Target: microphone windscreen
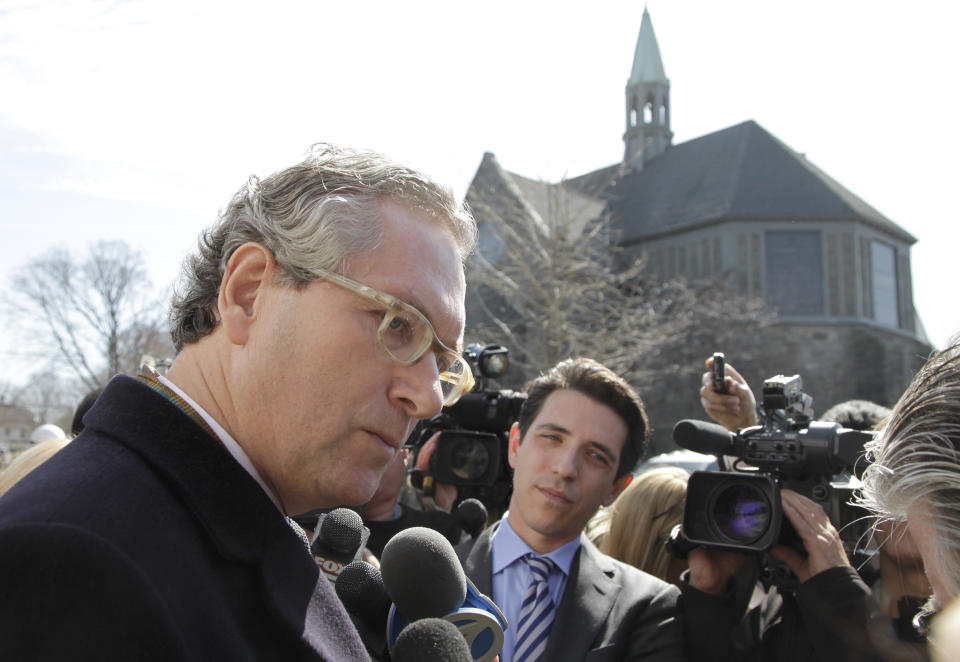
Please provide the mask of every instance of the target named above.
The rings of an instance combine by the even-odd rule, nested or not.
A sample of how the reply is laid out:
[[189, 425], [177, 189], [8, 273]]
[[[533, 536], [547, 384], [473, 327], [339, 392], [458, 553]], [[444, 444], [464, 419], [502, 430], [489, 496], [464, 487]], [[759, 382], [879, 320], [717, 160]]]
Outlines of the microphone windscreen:
[[364, 561], [354, 561], [344, 567], [334, 586], [337, 594], [347, 611], [371, 626], [382, 628], [386, 622], [390, 601], [385, 589], [380, 571], [372, 565]]
[[324, 516], [321, 522], [317, 538], [328, 548], [336, 552], [348, 555], [354, 555], [362, 542], [364, 530], [362, 519], [359, 514], [352, 510], [345, 508], [338, 508], [331, 511]]
[[482, 502], [474, 498], [468, 498], [459, 504], [456, 510], [456, 516], [462, 528], [469, 536], [474, 537], [482, 530], [486, 523], [488, 515], [488, 511]]
[[450, 542], [440, 532], [424, 527], [411, 527], [398, 533], [387, 542], [381, 555], [381, 572], [387, 592], [399, 612], [411, 621], [424, 618], [444, 616], [462, 605], [466, 596], [466, 576]]
[[456, 626], [448, 621], [437, 618], [425, 618], [413, 622], [400, 633], [392, 650], [392, 661], [400, 662], [472, 662], [473, 658], [466, 641]]
[[704, 421], [687, 419], [678, 422], [675, 426], [673, 432], [673, 440], [683, 448], [708, 455], [734, 455], [734, 442], [735, 436], [728, 430], [720, 425]]

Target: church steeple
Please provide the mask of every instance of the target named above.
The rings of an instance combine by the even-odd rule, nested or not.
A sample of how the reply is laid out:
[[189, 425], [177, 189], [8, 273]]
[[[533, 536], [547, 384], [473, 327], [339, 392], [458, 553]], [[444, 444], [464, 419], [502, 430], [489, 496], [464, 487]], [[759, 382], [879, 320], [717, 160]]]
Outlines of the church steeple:
[[669, 81], [666, 76], [649, 12], [645, 8], [635, 50], [631, 74], [626, 86], [626, 131], [623, 137], [625, 144], [624, 163], [640, 170], [646, 161], [662, 153], [671, 144], [672, 134], [670, 127]]

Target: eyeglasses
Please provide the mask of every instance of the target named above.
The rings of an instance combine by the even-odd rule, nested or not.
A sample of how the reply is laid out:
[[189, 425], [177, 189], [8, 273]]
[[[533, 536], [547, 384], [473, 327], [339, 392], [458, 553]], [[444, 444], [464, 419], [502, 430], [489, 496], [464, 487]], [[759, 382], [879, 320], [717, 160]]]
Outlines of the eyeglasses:
[[378, 340], [380, 345], [393, 360], [402, 365], [407, 366], [417, 363], [428, 351], [433, 350], [436, 360], [440, 379], [443, 406], [449, 406], [458, 401], [463, 394], [473, 388], [474, 378], [470, 367], [461, 354], [447, 347], [438, 337], [428, 319], [417, 309], [395, 297], [335, 272], [320, 270], [317, 275], [328, 281], [384, 306], [385, 313], [378, 329]]

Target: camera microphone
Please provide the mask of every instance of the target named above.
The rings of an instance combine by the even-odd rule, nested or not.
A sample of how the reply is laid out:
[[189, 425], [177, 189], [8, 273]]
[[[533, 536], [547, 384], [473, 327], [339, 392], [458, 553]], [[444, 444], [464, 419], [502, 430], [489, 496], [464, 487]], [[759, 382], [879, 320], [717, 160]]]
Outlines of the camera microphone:
[[455, 516], [463, 531], [467, 533], [471, 539], [475, 539], [476, 537], [485, 527], [488, 515], [488, 511], [482, 502], [474, 498], [468, 498], [461, 502], [457, 507], [455, 511]]
[[311, 544], [311, 551], [322, 572], [331, 582], [336, 583], [339, 575], [346, 565], [361, 558], [363, 549], [370, 531], [365, 527], [359, 514], [347, 508], [338, 508], [320, 515]]
[[394, 645], [392, 657], [393, 662], [473, 662], [473, 657], [465, 640], [456, 626], [447, 620], [436, 618], [425, 618], [411, 623], [400, 633]]
[[491, 600], [479, 592], [467, 578], [450, 542], [437, 531], [423, 527], [411, 527], [395, 535], [386, 545], [381, 556], [381, 571], [386, 590], [394, 604], [388, 616], [387, 634], [391, 649], [402, 632], [414, 621], [431, 618], [441, 618], [454, 624], [466, 642], [475, 662], [489, 662], [497, 656], [503, 643], [503, 632], [507, 625], [505, 617]]
[[678, 422], [673, 429], [673, 439], [677, 444], [686, 449], [708, 455], [736, 455], [735, 446], [736, 436], [721, 425], [699, 420], [686, 419]]

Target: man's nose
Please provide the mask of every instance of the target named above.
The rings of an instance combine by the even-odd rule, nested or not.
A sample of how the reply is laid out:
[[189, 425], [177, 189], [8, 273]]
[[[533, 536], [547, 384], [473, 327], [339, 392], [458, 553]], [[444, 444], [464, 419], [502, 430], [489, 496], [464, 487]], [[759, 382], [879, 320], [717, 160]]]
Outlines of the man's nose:
[[575, 449], [565, 445], [555, 450], [552, 470], [559, 476], [565, 479], [574, 478], [578, 472], [578, 457]]
[[434, 416], [442, 410], [442, 394], [436, 358], [431, 350], [425, 354], [419, 361], [409, 366], [398, 366], [391, 389], [391, 397], [398, 401], [408, 414], [415, 418], [425, 419]]

